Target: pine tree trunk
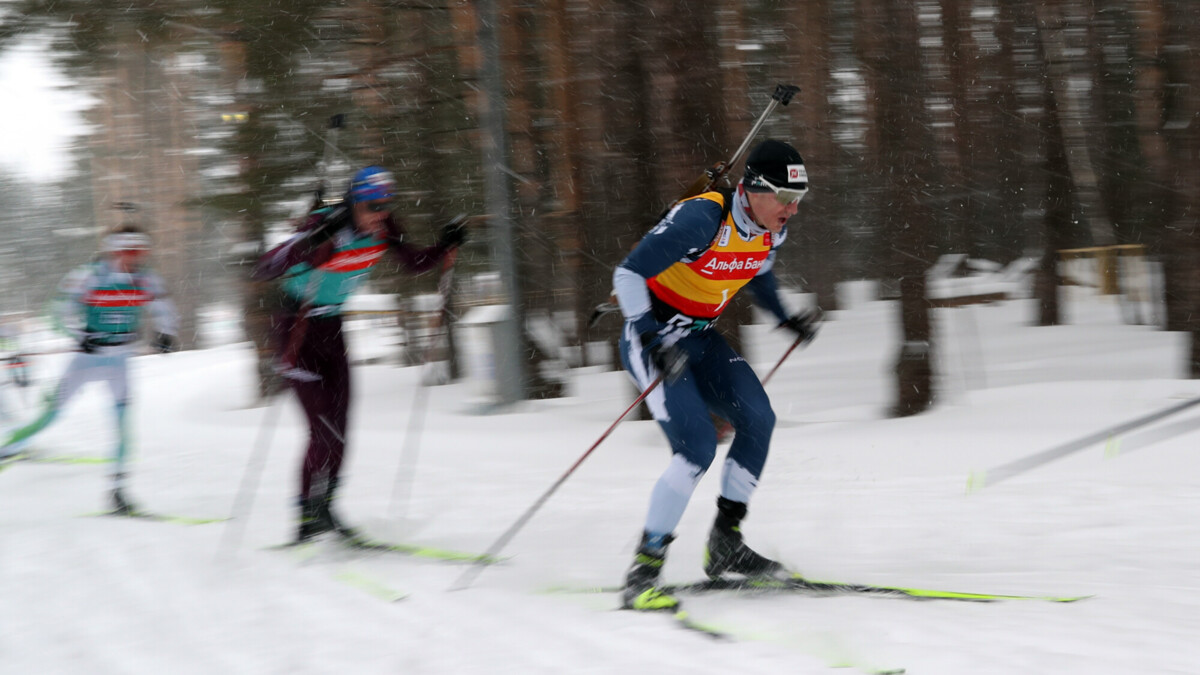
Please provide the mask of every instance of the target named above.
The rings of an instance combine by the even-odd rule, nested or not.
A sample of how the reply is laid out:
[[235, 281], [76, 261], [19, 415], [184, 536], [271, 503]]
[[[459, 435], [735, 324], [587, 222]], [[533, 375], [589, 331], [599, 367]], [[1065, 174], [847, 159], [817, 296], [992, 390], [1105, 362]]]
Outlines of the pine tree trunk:
[[884, 237], [894, 245], [889, 266], [899, 283], [902, 340], [894, 368], [896, 375], [896, 400], [891, 412], [897, 416], [915, 415], [927, 409], [933, 401], [932, 336], [925, 273], [935, 257], [927, 239], [936, 215], [928, 202], [927, 187], [933, 182], [933, 161], [928, 149], [932, 144], [927, 109], [927, 83], [923, 77], [916, 8], [902, 0], [864, 0], [863, 29], [877, 32], [863, 58], [879, 74], [874, 83], [876, 132], [879, 136], [880, 163], [885, 171], [885, 197], [889, 207], [884, 224]]
[[[272, 367], [275, 346], [271, 342], [271, 283], [252, 281], [250, 274], [259, 254], [264, 251], [265, 217], [262, 201], [257, 195], [255, 174], [259, 164], [257, 155], [246, 155], [239, 163], [241, 188], [247, 200], [246, 207], [240, 214], [241, 235], [238, 249], [241, 257], [236, 261], [239, 272], [244, 332], [255, 348], [255, 368], [258, 379], [258, 391], [260, 399], [264, 400], [283, 386], [283, 382], [274, 372]], [[220, 47], [228, 90], [235, 91], [251, 77], [247, 64], [247, 46], [245, 40], [230, 36]], [[242, 97], [235, 106], [247, 116], [235, 132], [246, 146], [254, 146], [253, 139], [264, 135], [259, 126], [262, 121], [261, 110], [250, 102], [250, 97]]]
[[1035, 295], [1038, 300], [1039, 315], [1036, 321], [1039, 326], [1057, 325], [1061, 322], [1059, 290], [1061, 280], [1058, 271], [1059, 251], [1069, 246], [1071, 228], [1076, 216], [1073, 206], [1075, 190], [1056, 92], [1056, 80], [1051, 75], [1045, 44], [1046, 36], [1036, 15], [1034, 3], [1023, 0], [1017, 3], [1019, 16], [1037, 26], [1035, 48], [1042, 87], [1043, 113], [1038, 128], [1044, 144], [1044, 167], [1042, 173], [1046, 178], [1044, 203], [1044, 245], [1041, 262], [1035, 282]]
[[1168, 85], [1173, 85], [1173, 92], [1166, 100], [1163, 132], [1167, 139], [1174, 179], [1172, 185], [1180, 205], [1169, 228], [1168, 251], [1172, 252], [1167, 270], [1168, 277], [1174, 277], [1178, 296], [1176, 302], [1184, 309], [1175, 329], [1189, 331], [1191, 344], [1186, 365], [1190, 378], [1200, 378], [1200, 35], [1195, 28], [1200, 25], [1200, 5], [1191, 0], [1164, 0], [1167, 35], [1164, 57], [1167, 61]]
[[776, 255], [800, 262], [798, 275], [786, 272], [786, 277], [803, 279], [805, 291], [815, 294], [817, 306], [828, 312], [838, 309], [837, 283], [843, 279], [845, 246], [839, 224], [839, 201], [836, 196], [836, 168], [842, 160], [830, 124], [833, 114], [830, 106], [831, 52], [831, 2], [827, 0], [809, 0], [805, 2], [789, 3], [784, 11], [784, 24], [797, 26], [797, 34], [785, 43], [786, 72], [794, 75], [794, 83], [802, 89], [788, 108], [780, 108], [776, 114], [784, 118], [781, 125], [791, 130], [793, 138], [786, 139], [797, 148], [804, 159], [810, 180], [810, 190], [789, 227], [789, 244]]

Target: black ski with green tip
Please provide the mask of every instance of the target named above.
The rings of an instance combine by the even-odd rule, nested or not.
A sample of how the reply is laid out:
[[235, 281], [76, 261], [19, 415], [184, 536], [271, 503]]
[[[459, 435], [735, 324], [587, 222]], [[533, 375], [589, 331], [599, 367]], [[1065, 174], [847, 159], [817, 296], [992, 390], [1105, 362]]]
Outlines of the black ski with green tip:
[[887, 586], [811, 580], [799, 575], [783, 580], [761, 580], [738, 578], [719, 578], [666, 586], [662, 589], [668, 593], [695, 594], [723, 591], [760, 592], [785, 592], [824, 595], [870, 595], [920, 600], [950, 600], [974, 602], [990, 602], [1020, 600], [1034, 600], [1063, 603], [1075, 602], [1091, 596], [1012, 595], [953, 591], [907, 587]]
[[103, 511], [83, 514], [88, 517], [100, 516], [107, 517], [116, 517], [147, 520], [159, 522], [187, 525], [200, 525], [224, 522], [229, 519], [223, 517], [209, 518], [193, 517], [136, 510], [129, 511]]
[[[645, 610], [638, 613], [653, 614], [661, 614], [670, 617], [678, 627], [691, 632], [699, 633], [716, 641], [727, 642], [737, 642], [746, 638], [739, 634], [693, 618], [679, 604], [675, 608], [668, 610]], [[852, 668], [868, 675], [903, 675], [907, 670], [902, 667], [881, 667], [860, 665], [844, 660], [829, 664], [831, 668]]]
[[[443, 562], [457, 562], [495, 564], [504, 559], [477, 553], [411, 544], [389, 542], [354, 533], [335, 532], [334, 540], [343, 546], [352, 550], [383, 553], [394, 553], [407, 556]], [[314, 539], [289, 542], [270, 547], [274, 549], [300, 549], [309, 548], [318, 541]]]
[[[887, 586], [811, 580], [797, 575], [783, 580], [766, 579], [722, 578], [659, 586], [660, 590], [672, 594], [694, 595], [717, 592], [770, 593], [790, 593], [816, 595], [861, 595], [887, 597], [916, 600], [947, 600], [977, 602], [992, 602], [1018, 600], [1032, 600], [1062, 603], [1076, 602], [1092, 596], [1013, 595], [952, 591], [907, 587]], [[570, 592], [616, 593], [623, 589], [614, 586], [585, 589], [555, 589]]]
[[671, 615], [672, 618], [680, 628], [690, 631], [697, 632], [715, 640], [726, 641], [730, 641], [734, 640], [734, 636], [730, 633], [724, 631], [714, 627], [692, 619], [687, 611], [679, 608], [676, 608]]
[[346, 547], [357, 550], [396, 553], [409, 556], [449, 562], [466, 562], [471, 563], [494, 564], [501, 562], [502, 558], [479, 553], [467, 552], [410, 544], [389, 542], [375, 539], [362, 535], [356, 534], [348, 536], [340, 536], [339, 541]]
[[0, 459], [0, 472], [4, 471], [11, 466], [24, 459], [21, 455], [11, 455], [1, 458]]
[[385, 602], [394, 603], [409, 598], [407, 593], [396, 589], [375, 578], [354, 570], [345, 569], [334, 575], [334, 579], [364, 592]]
[[[394, 603], [409, 598], [408, 593], [401, 591], [370, 575], [344, 566], [340, 571], [332, 575], [333, 579], [349, 586], [353, 587], [385, 602]], [[311, 539], [301, 542], [290, 542], [268, 547], [268, 550], [285, 550], [294, 552], [302, 563], [312, 560], [317, 554], [315, 546], [317, 540]]]
[[1, 472], [19, 462], [43, 464], [87, 465], [112, 463], [113, 459], [109, 458], [78, 456], [48, 456], [36, 455], [26, 451], [21, 451], [17, 453], [0, 458], [0, 472]]

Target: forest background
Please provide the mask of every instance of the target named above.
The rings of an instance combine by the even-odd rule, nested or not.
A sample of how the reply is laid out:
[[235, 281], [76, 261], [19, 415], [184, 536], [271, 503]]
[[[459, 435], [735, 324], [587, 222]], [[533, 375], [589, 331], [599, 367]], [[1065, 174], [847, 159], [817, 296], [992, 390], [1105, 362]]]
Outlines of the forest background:
[[[478, 304], [509, 303], [520, 357], [520, 398], [561, 396], [564, 364], [555, 339], [578, 349], [566, 365], [588, 365], [588, 343], [615, 343], [619, 320], [587, 321], [610, 294], [612, 269], [688, 184], [739, 146], [780, 82], [801, 87], [789, 106], [777, 108], [759, 135], [791, 141], [804, 156], [812, 184], [776, 268], [785, 287], [810, 293], [822, 310], [837, 310], [837, 283], [853, 279], [878, 279], [882, 295], [898, 299], [894, 415], [926, 410], [937, 393], [928, 273], [946, 253], [1003, 266], [1027, 259], [1038, 303], [1029, 323], [1048, 327], [1069, 320], [1061, 303], [1065, 251], [1088, 249], [1098, 279], [1114, 278], [1113, 293], [1130, 293], [1120, 254], [1131, 254], [1159, 269], [1149, 312], [1129, 312], [1126, 319], [1192, 335], [1185, 372], [1200, 378], [1200, 5], [1192, 0], [749, 0], [745, 2], [506, 0], [419, 2], [388, 0], [18, 0], [0, 5], [0, 50], [34, 41], [46, 47], [73, 82], [95, 100], [72, 174], [57, 184], [34, 184], [19, 175], [0, 175], [0, 313], [39, 314], [65, 271], [94, 254], [102, 231], [133, 217], [152, 230], [156, 262], [183, 313], [183, 347], [195, 348], [206, 306], [234, 302], [258, 351], [263, 394], [271, 388], [263, 287], [248, 280], [251, 263], [305, 210], [323, 176], [336, 192], [354, 169], [375, 162], [393, 170], [402, 188], [397, 211], [416, 242], [431, 241], [437, 228], [457, 212], [471, 214], [472, 238], [454, 267], [454, 314]], [[386, 266], [371, 279], [374, 290], [410, 298], [436, 291], [435, 275], [414, 279]], [[721, 322], [733, 341], [751, 310], [739, 301]], [[328, 119], [346, 114], [335, 152], [329, 142]]]

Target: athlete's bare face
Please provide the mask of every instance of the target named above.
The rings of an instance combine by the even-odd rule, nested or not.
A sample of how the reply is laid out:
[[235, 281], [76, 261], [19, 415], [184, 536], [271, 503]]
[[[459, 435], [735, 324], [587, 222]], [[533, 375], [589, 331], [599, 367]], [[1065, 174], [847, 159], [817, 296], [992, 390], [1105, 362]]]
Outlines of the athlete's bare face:
[[763, 227], [773, 234], [779, 234], [790, 218], [797, 213], [799, 204], [798, 200], [785, 205], [780, 203], [774, 194], [770, 192], [747, 192], [746, 193], [749, 202], [751, 213], [756, 223]]
[[362, 234], [381, 235], [385, 228], [385, 222], [393, 206], [391, 201], [386, 199], [357, 203], [353, 207], [353, 214], [356, 227]]

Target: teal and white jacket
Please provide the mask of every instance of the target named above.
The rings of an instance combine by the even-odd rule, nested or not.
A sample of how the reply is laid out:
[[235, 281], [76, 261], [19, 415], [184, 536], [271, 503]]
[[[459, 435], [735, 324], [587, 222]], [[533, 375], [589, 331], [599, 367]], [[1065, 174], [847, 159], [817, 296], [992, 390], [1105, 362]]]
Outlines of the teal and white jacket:
[[118, 271], [107, 258], [101, 257], [72, 271], [62, 280], [54, 305], [55, 318], [61, 328], [78, 342], [88, 339], [101, 347], [120, 347], [133, 344], [138, 338], [144, 314], [149, 314], [156, 332], [175, 336], [178, 329], [178, 316], [174, 305], [168, 296], [161, 278], [151, 270], [144, 268], [130, 273]]
[[[425, 247], [415, 246], [407, 241], [403, 228], [389, 215], [379, 236], [360, 233], [347, 215], [325, 208], [310, 214], [300, 226], [296, 234], [262, 256], [251, 276], [258, 280], [281, 279], [283, 290], [293, 308], [304, 307], [308, 316], [338, 316], [345, 301], [367, 278], [372, 268], [377, 265], [389, 250], [409, 272], [417, 274], [433, 269], [450, 250], [441, 244]], [[311, 234], [324, 226], [335, 228], [330, 238], [315, 247], [308, 242]]]

